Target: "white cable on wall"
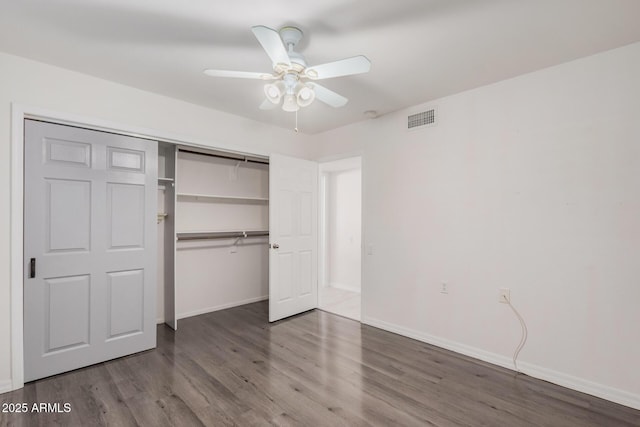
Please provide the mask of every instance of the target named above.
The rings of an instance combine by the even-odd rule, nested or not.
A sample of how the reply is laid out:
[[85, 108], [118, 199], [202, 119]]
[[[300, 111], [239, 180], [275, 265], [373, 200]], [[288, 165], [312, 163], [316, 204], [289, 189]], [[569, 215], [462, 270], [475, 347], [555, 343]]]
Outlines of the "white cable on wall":
[[520, 342], [515, 351], [513, 355], [513, 362], [516, 372], [520, 372], [517, 366], [517, 358], [520, 352], [524, 346], [526, 342], [528, 335], [528, 331], [524, 319], [511, 303], [508, 299], [507, 303], [513, 311], [517, 317], [520, 322], [522, 330], [522, 334]]

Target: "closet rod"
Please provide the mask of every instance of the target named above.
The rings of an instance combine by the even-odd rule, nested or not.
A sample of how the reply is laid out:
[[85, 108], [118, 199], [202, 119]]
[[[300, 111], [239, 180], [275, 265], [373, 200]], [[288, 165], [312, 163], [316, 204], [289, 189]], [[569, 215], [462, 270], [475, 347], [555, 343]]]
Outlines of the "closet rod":
[[261, 164], [269, 164], [269, 160], [263, 160], [246, 156], [228, 156], [219, 154], [207, 153], [198, 151], [194, 151], [180, 148], [179, 151], [187, 153], [207, 156], [239, 161], [249, 162]]
[[239, 238], [258, 237], [269, 236], [269, 231], [238, 231], [228, 232], [193, 232], [177, 233], [177, 240], [181, 241], [186, 240], [208, 240], [212, 239], [233, 238]]

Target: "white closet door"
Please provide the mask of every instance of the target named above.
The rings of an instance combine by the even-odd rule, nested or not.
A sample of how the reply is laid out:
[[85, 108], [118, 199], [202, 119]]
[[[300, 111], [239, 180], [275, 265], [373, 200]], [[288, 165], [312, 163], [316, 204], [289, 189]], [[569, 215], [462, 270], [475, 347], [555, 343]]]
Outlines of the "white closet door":
[[269, 321], [274, 321], [306, 311], [317, 307], [317, 211], [318, 189], [318, 163], [279, 155], [271, 155], [269, 168], [270, 174], [269, 228], [270, 238]]
[[24, 283], [24, 340], [25, 382], [156, 347], [155, 300], [157, 253], [156, 227], [157, 191], [157, 142], [67, 126], [25, 120], [25, 177], [24, 260], [26, 265]]

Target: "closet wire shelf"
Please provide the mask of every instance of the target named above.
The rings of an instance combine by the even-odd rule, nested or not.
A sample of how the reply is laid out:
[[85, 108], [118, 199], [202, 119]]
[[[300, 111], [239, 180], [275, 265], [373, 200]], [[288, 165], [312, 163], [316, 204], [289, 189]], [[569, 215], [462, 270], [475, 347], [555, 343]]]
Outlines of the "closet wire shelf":
[[205, 232], [182, 232], [176, 233], [177, 241], [196, 240], [226, 239], [231, 238], [239, 238], [260, 237], [269, 236], [269, 231], [265, 230], [259, 231], [227, 231]]

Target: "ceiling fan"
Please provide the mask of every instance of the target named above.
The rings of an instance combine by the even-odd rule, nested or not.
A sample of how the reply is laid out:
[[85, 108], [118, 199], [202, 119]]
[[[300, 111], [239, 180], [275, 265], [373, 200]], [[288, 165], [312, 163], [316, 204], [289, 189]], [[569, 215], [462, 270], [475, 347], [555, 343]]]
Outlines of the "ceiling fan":
[[273, 67], [273, 73], [265, 73], [208, 69], [203, 71], [207, 76], [257, 79], [272, 81], [264, 86], [266, 98], [259, 108], [266, 110], [274, 108], [282, 102], [282, 110], [289, 112], [297, 112], [299, 108], [309, 106], [315, 98], [335, 108], [344, 106], [348, 99], [316, 83], [317, 80], [364, 73], [370, 70], [371, 63], [366, 57], [361, 55], [315, 66], [308, 66], [304, 56], [293, 50], [302, 38], [303, 34], [299, 28], [287, 26], [278, 31], [264, 26], [254, 26], [251, 30], [272, 61]]

